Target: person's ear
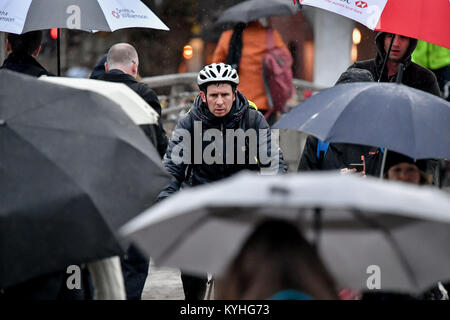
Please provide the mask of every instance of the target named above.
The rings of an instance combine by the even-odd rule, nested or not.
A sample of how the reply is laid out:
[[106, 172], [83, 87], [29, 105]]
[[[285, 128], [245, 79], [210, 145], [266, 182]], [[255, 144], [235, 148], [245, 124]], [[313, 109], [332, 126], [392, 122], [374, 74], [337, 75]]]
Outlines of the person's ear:
[[6, 41], [6, 51], [9, 55], [12, 51], [12, 49], [11, 44], [7, 38]]
[[104, 63], [105, 71], [105, 72], [109, 72], [109, 70], [108, 63], [106, 62]]
[[237, 88], [233, 93], [233, 103], [235, 101], [237, 93]]
[[43, 47], [42, 45], [39, 45], [37, 49], [32, 53], [32, 56], [37, 57], [38, 57], [38, 56], [41, 51]]
[[136, 79], [138, 72], [138, 67], [136, 63], [132, 63], [131, 70], [132, 74]]
[[205, 102], [206, 104], [206, 97], [205, 92], [201, 91], [200, 92], [200, 96], [204, 104]]

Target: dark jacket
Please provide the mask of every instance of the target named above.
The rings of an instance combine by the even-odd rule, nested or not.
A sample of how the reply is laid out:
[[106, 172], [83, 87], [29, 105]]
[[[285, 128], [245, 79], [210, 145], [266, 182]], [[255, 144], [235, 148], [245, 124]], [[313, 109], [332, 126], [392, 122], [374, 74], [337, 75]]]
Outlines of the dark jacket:
[[123, 83], [132, 89], [144, 99], [160, 116], [161, 114], [161, 108], [159, 100], [156, 94], [147, 84], [139, 82], [131, 75], [127, 74], [120, 70], [115, 69], [98, 76], [98, 80]]
[[10, 70], [21, 73], [36, 77], [39, 77], [43, 75], [54, 76], [54, 75], [50, 73], [42, 66], [30, 55], [11, 53], [5, 60], [1, 68], [9, 69]]
[[378, 176], [380, 175], [381, 166], [383, 155], [380, 149], [375, 147], [351, 144], [337, 143], [330, 143], [328, 149], [324, 152], [319, 150], [319, 156], [317, 156], [318, 146], [318, 139], [312, 136], [308, 136], [302, 155], [298, 169], [298, 171], [332, 170], [338, 170], [344, 168], [349, 168], [350, 163], [362, 163], [361, 156], [364, 156], [365, 172], [367, 175]]
[[[121, 83], [125, 84], [133, 90], [139, 95], [161, 116], [161, 107], [157, 95], [149, 86], [144, 83], [139, 82], [132, 76], [127, 74], [120, 70], [114, 69], [100, 75], [96, 79], [100, 80]], [[165, 131], [163, 128], [161, 117], [160, 116], [158, 124], [140, 125], [141, 128], [157, 149], [162, 159], [166, 151], [168, 144], [168, 139]]]
[[[332, 143], [326, 148], [323, 142], [319, 148], [319, 140], [312, 136], [308, 136], [302, 155], [298, 169], [298, 171], [331, 170], [337, 170], [350, 167], [348, 166], [353, 163], [363, 163], [361, 156], [364, 156], [365, 173], [369, 175], [379, 176], [381, 170], [382, 156], [381, 150], [375, 147], [351, 144], [339, 143]], [[336, 84], [350, 83], [355, 82], [373, 82], [374, 78], [368, 70], [356, 68], [350, 68], [340, 76]]]
[[[406, 85], [435, 95], [440, 96], [440, 92], [436, 77], [430, 70], [426, 69], [411, 61], [411, 56], [417, 44], [417, 40], [410, 37], [410, 44], [403, 60], [404, 68], [402, 83]], [[377, 53], [375, 58], [368, 60], [356, 62], [348, 68], [359, 68], [369, 70], [372, 74], [375, 80], [378, 81], [386, 53], [384, 49], [384, 40], [386, 33], [382, 32], [379, 32], [376, 37], [376, 41]], [[390, 77], [388, 75], [387, 67], [385, 66], [381, 79], [381, 82], [395, 82], [396, 80], [397, 74]]]
[[[258, 111], [249, 106], [248, 100], [238, 91], [232, 109], [225, 117], [215, 117], [197, 95], [191, 110], [182, 118], [178, 122], [163, 160], [164, 165], [173, 178], [169, 186], [161, 192], [158, 198], [160, 200], [179, 190], [184, 182], [191, 179], [190, 185], [194, 186], [212, 182], [226, 178], [242, 170], [259, 170], [264, 167], [273, 169], [277, 173], [283, 173], [287, 171], [287, 167], [284, 161], [282, 153], [278, 146], [273, 146], [278, 152], [269, 155], [270, 162], [262, 163], [259, 158], [257, 164], [249, 162], [250, 155], [248, 151], [253, 149], [249, 144], [240, 147], [234, 141], [234, 161], [227, 161], [226, 138], [226, 130], [230, 129], [239, 130], [255, 129], [258, 134], [260, 129], [267, 129], [267, 141], [257, 140], [256, 151], [259, 156], [260, 146], [267, 147], [267, 150], [271, 150], [272, 141], [270, 127], [262, 114]], [[186, 156], [187, 160], [181, 158], [185, 149], [193, 150], [192, 145], [194, 141], [194, 121], [201, 121], [202, 137], [202, 156], [207, 147], [211, 151], [213, 145], [221, 146], [207, 140], [204, 133], [209, 129], [216, 129], [221, 131], [223, 147], [221, 155], [222, 163], [206, 163], [202, 157], [201, 162], [195, 161], [193, 151], [190, 156]], [[245, 163], [238, 165], [237, 156], [239, 150], [245, 150]], [[179, 138], [186, 132], [192, 140], [185, 143]], [[179, 160], [175, 160], [175, 155], [180, 156]], [[178, 151], [182, 148], [183, 152]], [[254, 121], [248, 120], [253, 118]]]

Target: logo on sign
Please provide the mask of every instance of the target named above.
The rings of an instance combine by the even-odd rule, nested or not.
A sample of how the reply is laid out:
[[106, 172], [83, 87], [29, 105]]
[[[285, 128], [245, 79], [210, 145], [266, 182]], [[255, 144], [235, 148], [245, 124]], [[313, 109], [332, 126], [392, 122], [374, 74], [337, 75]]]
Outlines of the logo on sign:
[[366, 2], [362, 1], [356, 1], [355, 4], [357, 7], [362, 8], [367, 8], [367, 6], [368, 6]]
[[120, 18], [120, 14], [115, 11], [112, 11], [112, 15], [116, 18], [119, 19]]

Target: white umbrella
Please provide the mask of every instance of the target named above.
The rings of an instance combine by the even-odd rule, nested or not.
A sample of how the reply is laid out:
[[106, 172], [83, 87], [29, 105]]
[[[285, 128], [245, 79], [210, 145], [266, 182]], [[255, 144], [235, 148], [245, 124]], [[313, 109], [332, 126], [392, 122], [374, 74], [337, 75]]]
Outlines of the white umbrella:
[[112, 100], [119, 105], [132, 120], [136, 125], [157, 124], [159, 116], [155, 110], [133, 90], [124, 84], [91, 79], [60, 77], [52, 77], [42, 76], [38, 79], [45, 81], [70, 87], [78, 89], [89, 90], [100, 94]]
[[[136, 27], [157, 29], [162, 30], [170, 30], [167, 26], [146, 6], [139, 0], [20, 0], [2, 0], [0, 3], [0, 31], [19, 34], [36, 30], [43, 30], [53, 28], [64, 28], [88, 31], [90, 32], [101, 31], [114, 31], [119, 29]], [[59, 36], [57, 41], [58, 61], [58, 77], [60, 74], [60, 56], [59, 52], [60, 44], [60, 38]]]
[[134, 27], [150, 28], [164, 30], [170, 30], [167, 26], [146, 6], [139, 0], [22, 0], [2, 0], [0, 4], [0, 11], [2, 14], [0, 21], [0, 31], [9, 32], [19, 34], [35, 30], [40, 30], [54, 28], [64, 28], [88, 31], [114, 31], [118, 29]]
[[209, 273], [220, 274], [232, 260], [255, 225], [264, 218], [284, 218], [300, 223], [307, 237], [315, 242], [329, 269], [341, 285], [348, 288], [365, 289], [372, 270], [379, 268], [381, 289], [413, 292], [418, 293], [438, 281], [450, 279], [450, 199], [444, 192], [428, 187], [420, 187], [370, 178], [365, 179], [326, 173], [297, 174], [281, 176], [262, 176], [244, 173], [221, 182], [185, 190], [149, 209], [128, 223], [121, 229], [121, 233], [133, 241], [160, 265], [179, 268], [196, 273]]

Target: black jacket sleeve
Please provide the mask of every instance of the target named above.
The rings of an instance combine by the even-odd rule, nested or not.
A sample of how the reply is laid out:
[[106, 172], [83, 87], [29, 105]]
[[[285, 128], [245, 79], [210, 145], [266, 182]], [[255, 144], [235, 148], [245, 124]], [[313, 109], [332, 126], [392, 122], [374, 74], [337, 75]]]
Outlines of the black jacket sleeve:
[[321, 165], [320, 161], [317, 157], [316, 152], [317, 154], [318, 139], [310, 135], [307, 138], [301, 157], [298, 169], [298, 171], [308, 171], [319, 170], [321, 169]]
[[139, 90], [138, 94], [159, 114], [161, 117], [161, 107], [160, 102], [156, 94], [148, 85], [142, 83], [141, 82], [138, 90]]
[[266, 169], [267, 173], [271, 172], [275, 174], [287, 173], [287, 164], [285, 163], [283, 153], [278, 144], [279, 139], [272, 139], [275, 137], [271, 131], [270, 127], [263, 115], [259, 112], [255, 110], [251, 110], [250, 112], [257, 112], [258, 114], [256, 121], [256, 128], [257, 132], [261, 132], [258, 130], [267, 130], [267, 134], [266, 139], [260, 139], [258, 134], [258, 155], [261, 155], [260, 150], [263, 149], [262, 154], [266, 154], [270, 160], [267, 164], [266, 161], [262, 162], [259, 158], [259, 166]]
[[191, 138], [191, 124], [190, 115], [189, 113], [180, 119], [175, 128], [163, 159], [163, 164], [172, 177], [171, 181], [167, 187], [159, 194], [157, 201], [162, 200], [179, 190], [186, 179], [186, 171], [191, 159], [184, 151], [188, 149], [190, 150]]

